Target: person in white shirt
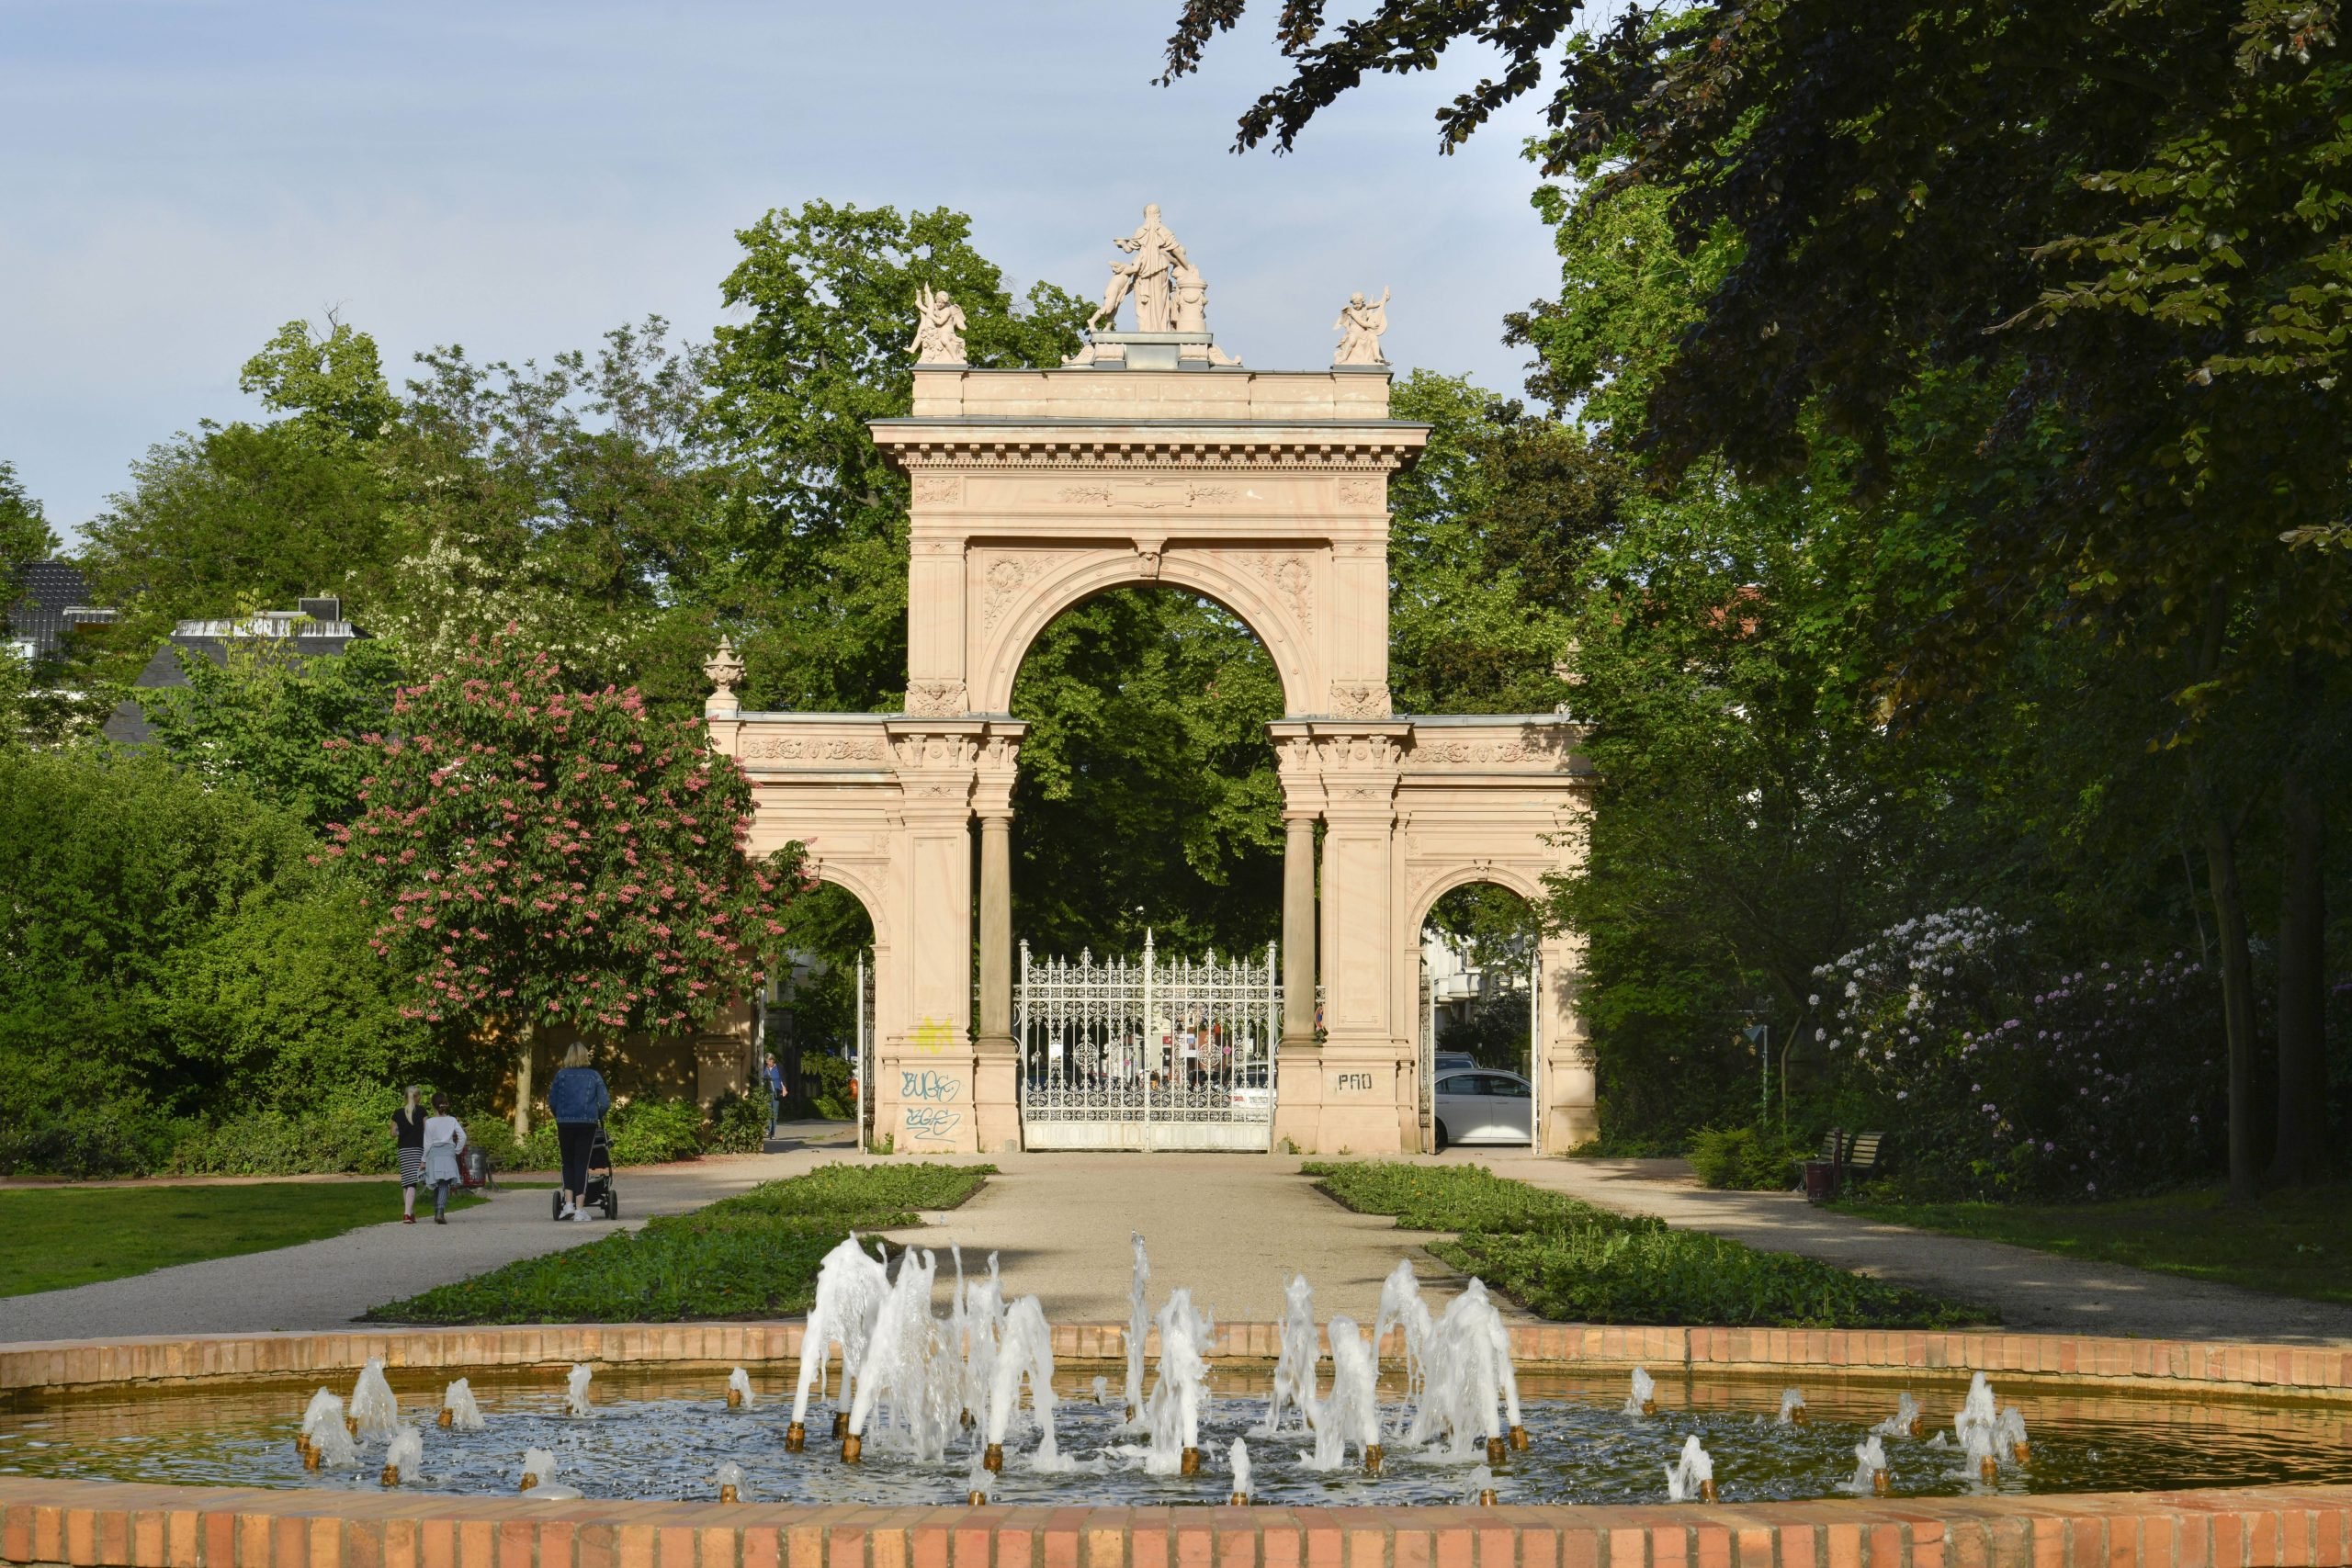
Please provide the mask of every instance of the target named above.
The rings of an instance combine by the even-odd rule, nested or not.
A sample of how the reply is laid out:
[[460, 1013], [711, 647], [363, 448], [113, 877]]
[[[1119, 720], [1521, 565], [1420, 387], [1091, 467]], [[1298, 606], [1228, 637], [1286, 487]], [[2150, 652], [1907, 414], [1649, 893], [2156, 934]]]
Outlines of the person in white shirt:
[[434, 1194], [434, 1218], [435, 1224], [447, 1224], [446, 1213], [450, 1189], [462, 1179], [458, 1156], [468, 1143], [462, 1123], [449, 1112], [449, 1100], [446, 1093], [436, 1093], [432, 1100], [434, 1114], [425, 1121], [424, 1175]]

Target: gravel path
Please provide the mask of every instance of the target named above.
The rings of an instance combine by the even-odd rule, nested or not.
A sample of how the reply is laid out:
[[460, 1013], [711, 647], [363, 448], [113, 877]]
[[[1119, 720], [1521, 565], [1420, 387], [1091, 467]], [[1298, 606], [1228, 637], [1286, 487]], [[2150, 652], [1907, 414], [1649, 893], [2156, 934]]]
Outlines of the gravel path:
[[549, 1190], [507, 1190], [435, 1227], [424, 1201], [414, 1227], [393, 1221], [288, 1247], [170, 1267], [137, 1276], [28, 1295], [0, 1297], [0, 1342], [137, 1335], [342, 1329], [377, 1305], [522, 1259], [594, 1241], [617, 1228], [634, 1229], [650, 1216], [687, 1212], [765, 1180], [794, 1175], [841, 1155], [848, 1143], [846, 1126], [787, 1136], [759, 1156], [717, 1156], [680, 1166], [625, 1168], [617, 1174], [622, 1217], [618, 1224], [553, 1223]]
[[1681, 1160], [1537, 1159], [1516, 1150], [1456, 1150], [1441, 1157], [1487, 1163], [1495, 1172], [1623, 1212], [1656, 1215], [1672, 1224], [1722, 1235], [1758, 1248], [1803, 1255], [1903, 1285], [1996, 1306], [2008, 1328], [2150, 1337], [2352, 1345], [2352, 1307], [2273, 1295], [2114, 1264], [2075, 1259], [1996, 1242], [1935, 1235], [1813, 1206], [1796, 1193], [1720, 1192], [1697, 1186]]

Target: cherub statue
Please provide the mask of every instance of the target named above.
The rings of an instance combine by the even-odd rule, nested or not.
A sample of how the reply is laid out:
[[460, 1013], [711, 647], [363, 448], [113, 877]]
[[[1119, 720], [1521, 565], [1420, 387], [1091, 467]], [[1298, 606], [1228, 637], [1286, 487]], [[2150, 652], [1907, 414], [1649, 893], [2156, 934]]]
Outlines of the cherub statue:
[[1113, 264], [1112, 272], [1102, 305], [1089, 320], [1088, 326], [1090, 331], [1102, 329], [1107, 325], [1115, 329], [1118, 310], [1132, 290], [1140, 269], [1140, 264], [1133, 262]]
[[944, 291], [934, 291], [926, 285], [918, 285], [918, 318], [915, 334], [910, 346], [919, 365], [959, 365], [967, 363], [967, 353], [962, 335], [967, 324], [964, 312]]
[[1333, 325], [1342, 335], [1332, 358], [1333, 366], [1385, 365], [1379, 340], [1387, 329], [1385, 310], [1391, 293], [1385, 287], [1379, 300], [1368, 303], [1363, 292], [1354, 292]]

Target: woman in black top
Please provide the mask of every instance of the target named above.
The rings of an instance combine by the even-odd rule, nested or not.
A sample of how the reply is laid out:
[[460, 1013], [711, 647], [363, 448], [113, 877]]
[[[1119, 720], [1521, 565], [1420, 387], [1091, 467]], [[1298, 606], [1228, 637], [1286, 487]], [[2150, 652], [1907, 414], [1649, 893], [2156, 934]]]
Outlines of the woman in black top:
[[396, 1137], [398, 1166], [402, 1187], [403, 1224], [415, 1224], [413, 1211], [423, 1175], [426, 1112], [422, 1104], [422, 1087], [413, 1085], [406, 1090], [406, 1106], [392, 1116], [392, 1127]]

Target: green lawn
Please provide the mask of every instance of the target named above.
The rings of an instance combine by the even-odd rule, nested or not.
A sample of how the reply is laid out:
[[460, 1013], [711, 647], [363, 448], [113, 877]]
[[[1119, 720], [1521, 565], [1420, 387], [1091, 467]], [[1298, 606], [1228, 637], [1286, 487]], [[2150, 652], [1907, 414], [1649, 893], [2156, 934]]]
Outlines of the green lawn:
[[2352, 1184], [2337, 1183], [2275, 1193], [2248, 1208], [2233, 1208], [2219, 1189], [2187, 1190], [2154, 1197], [2089, 1204], [1894, 1203], [1847, 1201], [1837, 1206], [1851, 1213], [1935, 1232], [2001, 1241], [2075, 1258], [2114, 1262], [2275, 1293], [2352, 1303]]
[[639, 1232], [617, 1234], [584, 1246], [521, 1261], [373, 1309], [368, 1317], [393, 1322], [479, 1323], [658, 1321], [791, 1315], [809, 1310], [820, 1261], [854, 1229], [862, 1235], [921, 1224], [918, 1211], [956, 1208], [981, 1187], [994, 1166], [892, 1165], [822, 1167], [799, 1178], [767, 1183], [684, 1215], [654, 1218]]
[[1430, 1248], [1437, 1257], [1549, 1320], [1614, 1324], [1817, 1327], [1953, 1327], [1996, 1321], [1987, 1310], [1859, 1276], [1816, 1260], [1756, 1249], [1702, 1232], [1676, 1229], [1652, 1218], [1623, 1215], [1473, 1167], [1374, 1162], [1308, 1162], [1303, 1168], [1327, 1194], [1357, 1212], [1395, 1215], [1405, 1228], [1458, 1233]]
[[[261, 1183], [212, 1186], [140, 1186], [0, 1189], [0, 1295], [24, 1294], [134, 1275], [175, 1264], [268, 1250], [340, 1234], [356, 1226], [398, 1218], [401, 1200], [398, 1181]], [[452, 1209], [480, 1201], [457, 1195]], [[429, 1197], [419, 1205], [429, 1224]]]

